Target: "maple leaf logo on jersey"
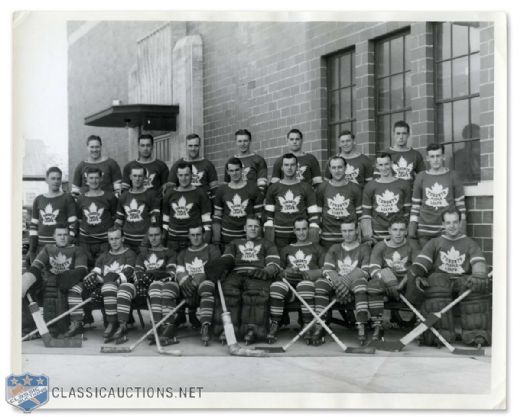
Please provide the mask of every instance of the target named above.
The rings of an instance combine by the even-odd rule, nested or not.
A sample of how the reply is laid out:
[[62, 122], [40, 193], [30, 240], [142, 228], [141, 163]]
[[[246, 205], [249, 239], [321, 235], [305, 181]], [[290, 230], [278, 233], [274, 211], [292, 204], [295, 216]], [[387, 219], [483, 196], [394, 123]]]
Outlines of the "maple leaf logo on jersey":
[[465, 272], [462, 266], [465, 260], [466, 255], [464, 253], [462, 254], [452, 246], [448, 252], [440, 251], [440, 256], [442, 264], [439, 267], [439, 269], [447, 273], [454, 274], [464, 274]]
[[59, 274], [68, 271], [72, 262], [72, 258], [69, 258], [65, 255], [60, 252], [59, 252], [56, 257], [51, 257], [49, 258], [49, 262], [51, 266], [50, 272], [54, 274]]
[[203, 261], [197, 257], [195, 257], [195, 258], [191, 263], [187, 262], [185, 266], [188, 273], [188, 274], [192, 276], [196, 274], [203, 274], [205, 273], [204, 269], [204, 265], [208, 262]]
[[298, 180], [303, 181], [304, 179], [304, 174], [306, 171], [308, 167], [305, 165], [300, 165], [298, 162], [297, 167], [296, 176]]
[[338, 260], [338, 269], [339, 269], [338, 273], [343, 276], [348, 275], [353, 269], [357, 267], [358, 263], [358, 261], [357, 260], [353, 261], [352, 260], [348, 254], [343, 260]]
[[86, 220], [89, 225], [95, 225], [100, 224], [102, 220], [101, 218], [103, 214], [105, 208], [101, 208], [98, 210], [97, 206], [93, 201], [88, 208], [88, 210], [83, 210]]
[[359, 175], [359, 168], [355, 168], [355, 167], [347, 163], [345, 171], [345, 178], [352, 182], [358, 183], [357, 179]]
[[164, 260], [157, 257], [158, 256], [154, 253], [153, 253], [148, 257], [149, 258], [144, 260], [144, 264], [145, 268], [147, 271], [160, 269], [163, 265], [164, 264]]
[[150, 173], [149, 171], [145, 169], [145, 176], [143, 184], [146, 189], [153, 188], [153, 182], [157, 174], [158, 173], [154, 172]]
[[396, 272], [406, 272], [406, 268], [405, 265], [406, 265], [408, 261], [408, 256], [402, 257], [398, 251], [394, 251], [392, 255], [392, 259], [385, 258], [385, 261], [389, 268], [390, 268]]
[[402, 156], [401, 156], [397, 164], [393, 163], [392, 167], [395, 173], [396, 177], [401, 179], [408, 180], [412, 179], [412, 175], [411, 175], [413, 168], [413, 163], [408, 164], [407, 160]]
[[290, 255], [288, 257], [289, 260], [292, 265], [292, 267], [297, 269], [301, 271], [308, 271], [309, 269], [309, 263], [311, 262], [312, 256], [313, 255], [308, 255], [306, 256], [304, 252], [302, 250], [298, 250], [295, 254], [294, 256]]
[[333, 198], [327, 198], [327, 204], [329, 208], [327, 211], [328, 214], [337, 218], [342, 218], [348, 216], [348, 208], [350, 203], [350, 199], [346, 199], [342, 194], [337, 193]]
[[244, 217], [247, 215], [246, 210], [248, 203], [249, 199], [245, 199], [242, 203], [241, 197], [237, 194], [236, 193], [233, 197], [232, 202], [226, 201], [226, 203], [229, 209], [229, 215], [232, 217], [238, 217], [236, 218]]
[[259, 260], [258, 255], [260, 251], [261, 247], [261, 245], [254, 245], [254, 242], [250, 241], [249, 241], [244, 245], [239, 245], [238, 248], [242, 255], [242, 259], [243, 261], [254, 262]]
[[174, 202], [171, 204], [172, 208], [175, 212], [174, 217], [178, 219], [189, 219], [190, 217], [189, 213], [192, 207], [193, 207], [193, 203], [191, 203], [187, 204], [185, 197], [181, 197], [178, 201], [178, 204]]
[[444, 188], [436, 182], [431, 188], [427, 187], [425, 190], [427, 199], [425, 204], [435, 208], [437, 210], [443, 207], [448, 207], [449, 205], [446, 198], [449, 192], [448, 187]]
[[301, 199], [301, 196], [297, 196], [295, 197], [292, 191], [288, 190], [285, 195], [284, 197], [280, 196], [278, 198], [279, 202], [282, 207], [281, 212], [284, 213], [297, 213], [298, 211], [298, 205]]
[[244, 167], [242, 173], [242, 179], [245, 181], [249, 180], [248, 179], [248, 175], [251, 169], [251, 167]]
[[45, 209], [44, 210], [40, 210], [40, 215], [42, 219], [42, 224], [47, 226], [56, 225], [56, 219], [59, 214], [59, 209], [55, 210], [54, 211], [52, 206], [49, 202], [45, 207]]
[[105, 276], [109, 273], [114, 273], [118, 274], [120, 273], [122, 269], [122, 265], [120, 265], [117, 261], [113, 261], [112, 264], [108, 265], [105, 265], [103, 271], [103, 276]]
[[202, 185], [202, 179], [204, 175], [205, 172], [203, 171], [198, 171], [195, 165], [192, 165], [192, 185], [199, 187]]
[[398, 213], [399, 209], [397, 205], [400, 196], [395, 194], [387, 189], [382, 195], [375, 194], [376, 200], [376, 206], [375, 211], [384, 214]]
[[136, 200], [137, 199], [132, 199], [129, 205], [125, 205], [124, 208], [126, 215], [126, 219], [130, 222], [139, 222], [143, 221], [142, 214], [145, 207], [145, 205], [143, 204], [139, 205]]

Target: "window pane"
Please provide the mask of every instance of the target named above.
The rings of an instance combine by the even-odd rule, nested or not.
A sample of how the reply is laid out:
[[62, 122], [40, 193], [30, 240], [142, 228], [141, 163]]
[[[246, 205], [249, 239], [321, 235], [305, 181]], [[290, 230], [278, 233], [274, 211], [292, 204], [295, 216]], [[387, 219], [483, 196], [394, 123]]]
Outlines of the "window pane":
[[453, 32], [453, 57], [464, 55], [468, 54], [468, 28], [466, 25], [452, 24]]
[[406, 87], [405, 94], [405, 107], [410, 107], [411, 105], [411, 72], [407, 72], [406, 74], [405, 72], [405, 89]]
[[379, 151], [389, 146], [390, 142], [390, 116], [386, 115], [378, 118], [379, 122], [378, 123], [378, 137], [376, 151]]
[[463, 96], [468, 94], [468, 71], [469, 73], [468, 64], [468, 56], [452, 60], [453, 64], [453, 97]]
[[478, 94], [480, 85], [480, 58], [479, 54], [475, 54], [470, 56], [470, 78], [471, 90], [471, 94]]
[[439, 105], [437, 116], [437, 122], [438, 142], [447, 142], [451, 141], [452, 133], [452, 113], [451, 111], [452, 107], [452, 103], [447, 103]]
[[340, 86], [343, 87], [348, 86], [352, 84], [351, 67], [351, 60], [352, 56], [350, 53], [343, 55], [340, 59]]
[[405, 56], [404, 60], [405, 64], [405, 70], [411, 70], [410, 48], [410, 36], [406, 35], [405, 37], [404, 35], [405, 46], [404, 50]]
[[470, 52], [475, 52], [480, 50], [480, 28], [478, 27], [470, 27]]
[[379, 76], [389, 75], [389, 42], [382, 42], [377, 45], [376, 52], [377, 62], [376, 75]]
[[449, 61], [437, 65], [437, 95], [439, 99], [451, 98], [451, 62]]
[[463, 139], [462, 133], [464, 129], [469, 123], [469, 100], [461, 100], [453, 103], [453, 117], [454, 135], [453, 140], [458, 141]]
[[476, 97], [476, 98], [471, 99], [471, 121], [470, 119], [471, 125], [471, 137], [474, 138], [480, 138], [480, 97]]
[[450, 58], [451, 54], [451, 46], [450, 48], [451, 40], [451, 33], [450, 35], [451, 29], [449, 23], [444, 23], [436, 25], [437, 31], [437, 60], [442, 60]]
[[330, 99], [329, 118], [329, 120], [332, 122], [339, 120], [339, 92], [337, 91], [333, 92], [329, 95]]
[[392, 113], [391, 117], [390, 128], [390, 132], [392, 131], [391, 129], [396, 122], [398, 121], [402, 121], [402, 120], [406, 121], [405, 113], [404, 112], [401, 112], [397, 113]]
[[389, 80], [390, 79], [386, 78], [378, 81], [378, 112], [389, 111], [390, 107], [389, 86]]
[[336, 153], [338, 150], [337, 138], [338, 136], [338, 125], [336, 124], [331, 124], [333, 125], [329, 125], [329, 135], [330, 151]]
[[342, 120], [349, 119], [352, 117], [351, 96], [351, 88], [347, 88], [340, 90], [340, 101], [341, 105], [340, 107], [341, 111], [340, 118]]
[[466, 183], [479, 181], [480, 175], [480, 141], [465, 141], [467, 142], [455, 143], [453, 148], [454, 152], [452, 158], [453, 169], [457, 172], [461, 180]]
[[400, 109], [404, 107], [404, 102], [403, 79], [403, 75], [398, 75], [391, 78], [391, 109]]
[[349, 123], [345, 123], [341, 124], [341, 128], [340, 131], [345, 131], [347, 130], [355, 134], [355, 132], [353, 130], [352, 122], [347, 122]]
[[390, 54], [391, 58], [391, 73], [394, 74], [403, 71], [403, 51], [404, 47], [403, 42], [403, 37], [399, 37], [391, 40]]
[[329, 84], [331, 89], [335, 89], [339, 88], [339, 84], [338, 80], [339, 76], [338, 66], [339, 64], [339, 60], [335, 57], [330, 59], [329, 64]]

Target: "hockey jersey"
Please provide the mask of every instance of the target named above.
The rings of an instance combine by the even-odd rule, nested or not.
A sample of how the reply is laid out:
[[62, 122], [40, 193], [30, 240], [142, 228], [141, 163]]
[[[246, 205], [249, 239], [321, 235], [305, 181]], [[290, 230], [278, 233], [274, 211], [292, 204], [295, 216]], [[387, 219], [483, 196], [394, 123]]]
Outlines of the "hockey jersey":
[[[267, 178], [268, 174], [266, 160], [265, 162], [264, 158], [257, 154], [250, 154], [245, 156], [239, 155], [235, 155], [236, 158], [240, 159], [243, 165], [243, 171], [242, 175], [244, 180], [251, 181], [258, 185], [261, 190], [265, 189], [267, 185]], [[224, 179], [226, 183], [230, 182], [230, 177], [225, 169]], [[227, 162], [224, 166], [227, 167]]]
[[316, 203], [316, 196], [313, 189], [309, 184], [302, 182], [288, 185], [280, 182], [271, 185], [267, 190], [265, 202], [265, 210], [267, 217], [266, 226], [274, 226], [276, 234], [281, 237], [289, 237], [293, 235], [293, 225], [294, 219], [301, 216], [309, 219], [310, 226], [318, 224], [319, 216], [319, 208]]
[[271, 242], [262, 238], [257, 238], [253, 240], [244, 239], [237, 239], [226, 246], [223, 257], [231, 257], [234, 261], [235, 265], [234, 272], [245, 272], [253, 270], [262, 269], [268, 265], [272, 264], [280, 268], [280, 258], [278, 250], [275, 245]]
[[[191, 184], [196, 187], [201, 187], [206, 192], [213, 192], [216, 187], [216, 182], [218, 182], [218, 176], [215, 168], [212, 162], [204, 158], [192, 161], [186, 161], [182, 158], [175, 162], [170, 171], [168, 181], [177, 184], [177, 166], [182, 162], [189, 162], [192, 166], [192, 180]], [[210, 189], [210, 183], [214, 183]]]
[[[344, 158], [347, 163], [345, 171], [345, 177], [350, 181], [358, 184], [362, 186], [369, 181], [373, 180], [373, 171], [374, 173], [373, 163], [370, 158], [363, 154], [361, 154], [353, 158]], [[327, 162], [324, 172], [325, 178], [330, 179], [332, 178], [329, 168], [330, 158]], [[338, 154], [337, 156], [342, 156]]]
[[109, 273], [113, 273], [120, 275], [125, 268], [129, 267], [134, 269], [136, 260], [136, 256], [134, 252], [128, 248], [124, 248], [122, 253], [115, 254], [110, 250], [100, 255], [95, 262], [95, 266], [92, 271], [104, 277]]
[[317, 188], [316, 194], [317, 204], [321, 212], [321, 225], [322, 229], [321, 238], [325, 241], [338, 243], [342, 241], [341, 228], [341, 223], [345, 221], [356, 221], [362, 215], [362, 197], [361, 188], [357, 184], [350, 182], [340, 186], [336, 186], [326, 181]]
[[208, 244], [204, 244], [199, 248], [188, 247], [186, 250], [181, 251], [177, 259], [177, 265], [176, 269], [177, 279], [179, 283], [187, 276], [193, 276], [197, 275], [200, 276], [205, 275], [205, 266], [208, 261], [212, 261], [220, 258], [221, 254], [217, 246]]
[[418, 173], [425, 170], [425, 166], [423, 158], [420, 152], [412, 148], [404, 151], [394, 150], [396, 149], [388, 148], [383, 152], [389, 153], [393, 162], [392, 167], [395, 177], [401, 179], [409, 181], [411, 183], [415, 178]]
[[37, 256], [32, 265], [41, 271], [46, 271], [56, 275], [75, 269], [83, 269], [87, 272], [87, 256], [85, 252], [82, 248], [73, 245], [69, 245], [64, 247], [59, 247], [55, 244], [51, 244], [44, 247]]
[[382, 269], [387, 268], [391, 269], [394, 274], [399, 278], [403, 278], [409, 268], [412, 264], [419, 252], [418, 244], [414, 241], [405, 239], [402, 244], [398, 246], [394, 246], [390, 240], [385, 240], [377, 243], [371, 251], [369, 270], [372, 277]]
[[370, 247], [365, 244], [358, 244], [350, 249], [346, 249], [342, 243], [331, 246], [325, 257], [323, 269], [324, 273], [331, 271], [335, 271], [342, 276], [346, 276], [352, 272], [355, 268], [359, 268], [368, 273], [369, 272], [370, 256]]
[[324, 262], [325, 252], [323, 248], [316, 243], [310, 242], [304, 244], [294, 243], [284, 247], [280, 252], [280, 258], [282, 269], [293, 268], [302, 271], [316, 270], [321, 268]]
[[427, 242], [420, 253], [415, 260], [413, 265], [418, 267], [424, 271], [424, 275], [435, 272], [440, 273], [446, 273], [452, 275], [462, 275], [471, 273], [473, 265], [478, 262], [486, 262], [481, 250], [476, 242], [464, 235], [460, 235], [455, 238], [452, 238], [446, 235], [442, 235]]
[[[322, 179], [318, 161], [314, 155], [305, 153], [303, 155], [297, 156], [297, 168], [296, 175], [298, 179], [311, 185], [320, 183]], [[272, 180], [278, 181], [283, 178], [282, 165], [283, 160], [280, 156], [274, 163], [272, 171]]]
[[427, 171], [420, 172], [417, 176], [414, 182], [412, 197], [412, 207], [410, 220], [418, 222], [418, 234], [427, 237], [434, 237], [440, 235], [442, 228], [442, 216], [445, 211], [455, 208], [461, 213], [466, 213], [464, 190], [462, 184], [453, 171], [448, 171], [438, 175], [432, 174]]
[[123, 169], [122, 189], [127, 189], [131, 188], [131, 183], [130, 176], [132, 168], [144, 168], [145, 172], [144, 187], [147, 189], [151, 189], [158, 191], [164, 183], [165, 184], [168, 180], [168, 175], [169, 171], [167, 165], [161, 160], [154, 159], [154, 160], [147, 162], [140, 162], [136, 160], [129, 162]]
[[94, 167], [100, 169], [102, 172], [102, 176], [100, 184], [101, 189], [108, 192], [116, 192], [120, 190], [122, 177], [120, 168], [116, 161], [110, 158], [108, 158], [98, 162], [91, 162], [83, 161], [79, 163], [74, 172], [72, 184], [72, 193], [76, 195], [87, 191], [85, 169], [88, 167]]
[[113, 193], [105, 191], [102, 196], [90, 196], [80, 195], [77, 200], [77, 206], [79, 222], [79, 240], [87, 244], [107, 242], [108, 238], [107, 232], [109, 228], [113, 226], [115, 217], [117, 210], [117, 199]]
[[175, 272], [176, 268], [176, 253], [172, 250], [161, 246], [157, 248], [142, 248], [140, 253], [137, 257], [135, 264], [136, 269], [143, 272], [150, 271], [170, 271]]
[[29, 235], [38, 237], [38, 242], [40, 245], [53, 244], [54, 240], [53, 234], [57, 224], [68, 224], [70, 235], [75, 235], [77, 219], [76, 206], [74, 200], [71, 195], [64, 193], [58, 196], [48, 197], [42, 194], [37, 196], [33, 203], [32, 217], [30, 226]]

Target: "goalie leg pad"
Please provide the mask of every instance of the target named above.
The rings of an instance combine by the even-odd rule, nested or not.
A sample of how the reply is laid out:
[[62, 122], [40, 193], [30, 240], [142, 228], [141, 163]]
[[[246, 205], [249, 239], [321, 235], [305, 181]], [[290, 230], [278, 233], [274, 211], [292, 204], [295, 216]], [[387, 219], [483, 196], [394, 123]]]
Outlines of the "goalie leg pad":
[[[303, 280], [295, 287], [298, 293], [307, 303], [312, 309], [315, 309], [315, 304], [314, 306], [315, 298], [315, 283], [311, 281], [307, 280]], [[302, 318], [304, 323], [308, 323], [312, 320], [313, 316], [307, 307], [300, 303], [301, 305]]]
[[117, 292], [117, 309], [118, 321], [121, 323], [127, 323], [128, 321], [131, 309], [131, 304], [136, 295], [136, 290], [134, 284], [130, 283], [122, 283], [119, 288]]
[[198, 294], [200, 298], [200, 320], [202, 324], [206, 323], [211, 325], [214, 310], [215, 300], [215, 283], [209, 280], [203, 280], [199, 286], [198, 290]]
[[117, 292], [118, 288], [115, 282], [104, 283], [101, 289], [101, 293], [103, 297], [103, 303], [105, 311], [106, 318], [108, 322], [117, 322]]
[[261, 280], [246, 278], [244, 285], [244, 291], [242, 295], [242, 308], [240, 334], [245, 335], [248, 330], [252, 328], [258, 338], [266, 338], [269, 324], [269, 290], [270, 282]]
[[381, 279], [377, 278], [372, 278], [368, 283], [367, 287], [368, 297], [368, 305], [371, 317], [382, 317], [384, 310], [384, 306], [385, 284]]
[[470, 345], [480, 343], [484, 345], [491, 345], [491, 308], [489, 296], [482, 294], [478, 294], [470, 293], [460, 304], [461, 317], [462, 339], [463, 343]]
[[[221, 283], [227, 309], [230, 314], [234, 329], [236, 334], [239, 328], [240, 323], [239, 323], [241, 315], [242, 301], [241, 297], [242, 291], [242, 286], [243, 278], [237, 274], [231, 274]], [[214, 325], [213, 329], [216, 336], [220, 336], [222, 332], [223, 328], [221, 317], [223, 311], [221, 306], [220, 297], [218, 297], [215, 307], [214, 318]]]
[[283, 314], [285, 303], [288, 298], [290, 291], [288, 285], [282, 281], [274, 281], [270, 286], [269, 292], [270, 302], [270, 314], [272, 319], [276, 321], [280, 321]]
[[[67, 295], [67, 299], [69, 307], [70, 308], [80, 304], [82, 301], [83, 285], [80, 283], [78, 283], [68, 290]], [[82, 321], [84, 317], [84, 311], [82, 306], [70, 314], [70, 319], [73, 321]]]
[[[426, 317], [431, 313], [435, 313], [440, 311], [444, 307], [451, 302], [451, 285], [450, 280], [445, 274], [435, 273], [428, 278], [430, 286], [425, 289], [424, 297], [425, 297], [420, 309], [423, 316]], [[434, 326], [448, 342], [452, 342], [455, 338], [454, 326], [452, 310], [448, 310]], [[423, 344], [430, 346], [436, 345], [438, 341], [435, 335], [432, 332], [428, 331], [423, 333], [421, 340]]]
[[[57, 277], [52, 274], [47, 274], [45, 287], [43, 294], [43, 315], [45, 322], [51, 320], [67, 310], [68, 309], [66, 297], [62, 292], [58, 290], [57, 283]], [[68, 318], [64, 320], [60, 320], [49, 327], [50, 334], [58, 334], [66, 332], [68, 330], [69, 322]]]

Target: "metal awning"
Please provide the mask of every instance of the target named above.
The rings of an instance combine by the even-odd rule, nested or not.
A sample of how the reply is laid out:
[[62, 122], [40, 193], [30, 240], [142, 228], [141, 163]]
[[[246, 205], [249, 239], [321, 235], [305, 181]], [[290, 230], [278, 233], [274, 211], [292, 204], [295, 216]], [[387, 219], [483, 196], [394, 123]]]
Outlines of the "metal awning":
[[107, 127], [115, 127], [119, 128], [124, 127], [140, 127], [145, 130], [176, 131], [176, 117], [179, 112], [179, 105], [161, 105], [139, 104], [131, 104], [129, 105], [114, 105], [106, 109], [84, 118], [84, 124], [88, 126]]

